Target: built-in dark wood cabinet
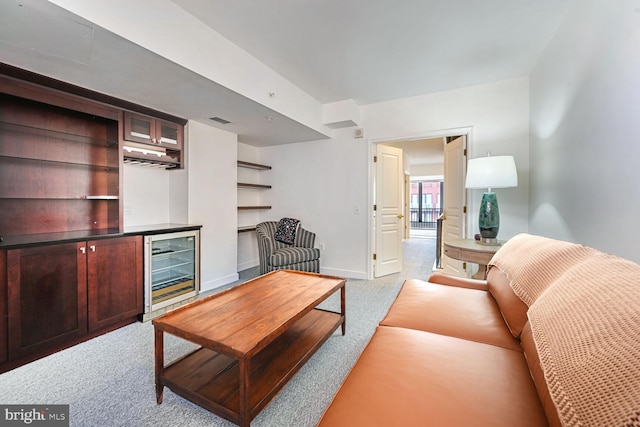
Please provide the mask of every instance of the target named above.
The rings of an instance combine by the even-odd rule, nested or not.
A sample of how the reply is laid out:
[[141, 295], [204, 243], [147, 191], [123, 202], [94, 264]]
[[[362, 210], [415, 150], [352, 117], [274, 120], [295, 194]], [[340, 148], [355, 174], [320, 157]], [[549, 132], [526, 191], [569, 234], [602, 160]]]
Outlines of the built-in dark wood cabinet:
[[82, 250], [86, 242], [49, 245], [17, 249], [7, 251], [9, 356], [9, 360], [44, 353], [49, 349], [59, 348], [68, 342], [73, 342], [87, 333], [87, 278], [86, 255]]
[[124, 117], [124, 136], [125, 140], [169, 148], [178, 150], [182, 149], [183, 141], [183, 128], [180, 124], [173, 123], [147, 116], [130, 112], [125, 112]]
[[133, 319], [143, 311], [143, 247], [142, 236], [124, 237], [91, 241], [87, 242], [88, 300], [89, 331], [99, 330], [129, 319]]
[[6, 264], [8, 305], [8, 360], [41, 356], [89, 338], [92, 333], [108, 330], [136, 320], [143, 308], [142, 285], [143, 281], [142, 236], [121, 237], [71, 243], [54, 244], [7, 250]]
[[118, 133], [118, 121], [87, 114], [5, 94], [0, 94], [0, 203], [2, 210], [0, 217], [0, 236], [107, 229], [119, 230], [121, 225], [120, 202], [120, 179]]
[[131, 112], [124, 112], [124, 143], [123, 148], [125, 163], [147, 162], [168, 168], [182, 168], [182, 156], [184, 127], [179, 124]]
[[7, 351], [7, 336], [8, 332], [7, 325], [7, 302], [8, 294], [7, 296], [6, 255], [6, 250], [0, 250], [0, 364], [6, 361], [8, 356]]
[[143, 311], [143, 236], [124, 233], [122, 206], [123, 162], [136, 163], [165, 168], [182, 168], [183, 136], [186, 120], [0, 63], [0, 373], [136, 320]]

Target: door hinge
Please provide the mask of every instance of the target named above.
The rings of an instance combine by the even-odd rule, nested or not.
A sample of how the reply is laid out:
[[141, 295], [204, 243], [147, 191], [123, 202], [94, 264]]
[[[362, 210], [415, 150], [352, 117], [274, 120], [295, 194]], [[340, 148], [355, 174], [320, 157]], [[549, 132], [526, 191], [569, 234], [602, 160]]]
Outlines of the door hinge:
[[374, 155], [373, 160], [374, 163], [377, 162], [377, 156], [375, 156]]
[[467, 263], [465, 262], [463, 262], [463, 270], [467, 271], [465, 270], [467, 270]]
[[466, 156], [467, 156], [467, 149], [465, 148], [463, 152], [463, 155]]
[[377, 206], [375, 203], [373, 206], [373, 211], [377, 211]]
[[463, 209], [463, 213], [465, 213], [466, 215], [467, 211], [467, 206], [464, 206]]
[[373, 259], [374, 261], [377, 260], [377, 254], [374, 253], [373, 255]]

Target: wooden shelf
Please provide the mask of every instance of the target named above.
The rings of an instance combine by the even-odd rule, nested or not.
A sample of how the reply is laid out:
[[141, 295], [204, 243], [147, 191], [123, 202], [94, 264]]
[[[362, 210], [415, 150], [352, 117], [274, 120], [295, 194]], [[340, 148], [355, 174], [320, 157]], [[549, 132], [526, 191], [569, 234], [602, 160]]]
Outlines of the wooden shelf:
[[237, 184], [238, 188], [243, 188], [262, 189], [270, 189], [273, 187], [270, 185], [256, 184], [246, 183], [242, 183], [238, 182]]
[[[278, 392], [343, 322], [342, 314], [314, 309], [262, 350], [251, 365], [249, 406], [250, 418], [254, 418], [272, 399]], [[179, 395], [196, 402], [201, 406], [235, 423], [240, 422], [239, 381], [240, 372], [237, 360], [205, 348], [201, 348], [165, 368], [164, 374], [161, 378], [161, 383]]]
[[99, 169], [107, 171], [118, 170], [118, 166], [100, 163], [78, 162], [43, 158], [31, 157], [24, 157], [12, 155], [6, 155], [0, 154], [0, 161], [4, 163], [14, 162], [17, 163], [23, 162], [44, 164], [50, 164], [52, 165], [57, 164], [61, 167], [67, 166], [72, 168], [73, 166], [86, 168]]
[[[243, 182], [238, 182], [237, 185], [238, 189], [264, 190], [273, 188], [272, 186], [267, 184], [258, 184]], [[257, 170], [271, 170], [271, 166], [264, 165], [242, 161], [237, 161], [238, 167], [247, 168]], [[269, 205], [260, 205], [256, 206], [237, 206], [238, 211], [265, 210], [273, 208]], [[240, 226], [237, 230], [238, 234], [250, 232], [257, 230], [255, 225], [250, 225], [248, 226]], [[245, 219], [241, 222], [250, 221], [255, 221], [255, 219]], [[243, 215], [239, 215], [240, 218]]]
[[128, 164], [155, 167], [165, 169], [181, 168], [180, 156], [180, 152], [176, 151], [167, 150], [163, 148], [157, 148], [156, 151], [160, 149], [161, 156], [159, 156], [151, 149], [146, 153], [132, 151], [128, 151], [126, 147], [123, 150], [124, 163]]
[[239, 167], [262, 170], [272, 170], [271, 166], [264, 165], [253, 163], [242, 161], [237, 161], [238, 168]]
[[103, 200], [119, 200], [119, 196], [107, 195], [89, 195], [74, 197], [64, 197], [66, 196], [58, 197], [34, 197], [27, 195], [21, 196], [11, 196], [7, 197], [3, 196], [0, 196], [0, 200], [84, 200], [88, 201]]
[[[8, 86], [1, 89], [0, 119], [0, 199], [4, 205], [0, 218], [0, 235], [5, 236], [72, 232], [80, 230], [107, 229], [121, 229], [120, 179], [119, 122], [111, 118], [86, 113], [19, 96], [21, 94], [32, 95], [25, 87]], [[54, 94], [46, 92], [43, 101], [56, 99]], [[20, 94], [9, 94], [3, 91], [14, 89]]]
[[270, 209], [273, 207], [269, 205], [270, 206], [238, 206], [238, 210], [253, 210]]
[[0, 130], [3, 134], [6, 141], [14, 141], [23, 142], [25, 135], [27, 135], [56, 142], [63, 141], [84, 145], [89, 144], [101, 147], [118, 147], [118, 139], [114, 137], [113, 139], [95, 137], [91, 135], [80, 135], [67, 132], [41, 128], [22, 124], [7, 122], [0, 122]]

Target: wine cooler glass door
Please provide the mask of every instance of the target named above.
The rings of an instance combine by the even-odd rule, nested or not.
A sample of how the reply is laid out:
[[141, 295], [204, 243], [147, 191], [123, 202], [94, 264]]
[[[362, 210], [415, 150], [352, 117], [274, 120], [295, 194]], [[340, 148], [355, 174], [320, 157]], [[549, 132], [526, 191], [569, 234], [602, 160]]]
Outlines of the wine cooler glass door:
[[174, 233], [163, 235], [147, 236], [145, 259], [148, 259], [147, 267], [145, 305], [146, 312], [169, 306], [182, 300], [196, 295], [199, 288], [198, 277], [198, 245], [199, 232], [194, 230], [189, 232]]

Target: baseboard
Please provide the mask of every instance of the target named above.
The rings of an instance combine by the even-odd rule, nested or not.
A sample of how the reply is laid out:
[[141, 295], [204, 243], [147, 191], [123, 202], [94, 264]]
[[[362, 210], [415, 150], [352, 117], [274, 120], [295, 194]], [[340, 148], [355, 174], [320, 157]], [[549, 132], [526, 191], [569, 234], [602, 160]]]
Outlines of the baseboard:
[[366, 272], [355, 271], [322, 267], [320, 269], [320, 273], [323, 274], [341, 277], [346, 278], [356, 279], [367, 280], [367, 276]]
[[237, 269], [237, 271], [244, 271], [244, 270], [258, 266], [259, 266], [259, 261], [260, 260], [256, 259], [254, 260], [253, 260], [238, 264]]
[[224, 277], [209, 281], [201, 283], [201, 287], [200, 292], [206, 292], [228, 284], [233, 282], [239, 280], [239, 273], [235, 273]]

